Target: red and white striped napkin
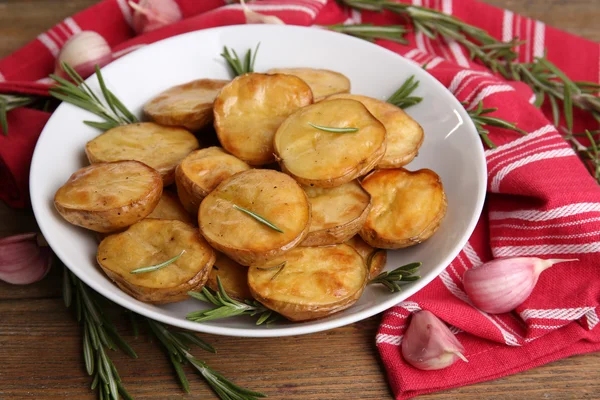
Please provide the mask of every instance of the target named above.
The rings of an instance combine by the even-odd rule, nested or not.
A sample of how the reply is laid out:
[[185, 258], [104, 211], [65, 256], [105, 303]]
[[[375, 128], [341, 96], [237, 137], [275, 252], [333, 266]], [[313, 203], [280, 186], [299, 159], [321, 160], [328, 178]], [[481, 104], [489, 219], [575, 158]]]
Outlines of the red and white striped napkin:
[[[457, 42], [431, 39], [423, 35], [410, 33], [410, 46], [381, 40], [377, 43], [422, 65], [471, 109], [483, 100], [486, 107], [499, 107], [496, 116], [515, 123], [530, 134], [524, 136], [492, 127], [490, 137], [499, 147], [486, 152], [488, 171], [488, 198], [481, 220], [465, 248], [443, 273], [423, 290], [385, 313], [376, 340], [392, 389], [398, 399], [487, 380], [514, 373], [574, 354], [600, 350], [600, 331], [597, 312], [600, 299], [600, 188], [551, 123], [549, 109], [538, 110], [532, 104], [535, 94], [521, 82], [508, 82], [469, 60], [468, 53]], [[220, 0], [178, 0], [185, 19], [178, 23], [135, 38], [131, 26], [132, 12], [125, 0], [104, 0], [97, 5], [63, 21], [20, 50], [0, 61], [0, 92], [43, 93], [47, 90], [45, 78], [54, 68], [55, 57], [67, 38], [81, 30], [95, 30], [106, 38], [118, 57], [149, 43], [181, 33], [217, 26], [246, 23], [241, 5]], [[528, 62], [544, 53], [574, 80], [600, 81], [600, 50], [599, 45], [546, 26], [540, 22], [472, 0], [412, 0], [413, 4], [437, 9], [485, 29], [497, 38], [507, 41], [517, 36], [528, 41], [517, 48], [520, 62]], [[559, 265], [542, 274], [531, 297], [513, 313], [490, 315], [471, 307], [463, 289], [462, 276], [466, 270], [494, 257], [525, 256], [580, 258], [580, 262]], [[442, 371], [419, 371], [403, 362], [399, 347], [410, 313], [422, 309], [429, 310], [448, 323], [465, 347], [469, 363], [460, 362]], [[40, 111], [20, 109], [9, 113], [10, 137], [0, 136], [0, 197], [11, 205], [23, 207], [28, 203], [27, 179], [32, 150], [48, 115]], [[333, 0], [264, 0], [248, 4], [254, 11], [279, 17], [288, 24], [311, 26], [344, 23], [398, 24], [405, 21], [390, 13], [357, 12], [342, 7]], [[575, 112], [575, 130], [598, 126], [586, 116]]]

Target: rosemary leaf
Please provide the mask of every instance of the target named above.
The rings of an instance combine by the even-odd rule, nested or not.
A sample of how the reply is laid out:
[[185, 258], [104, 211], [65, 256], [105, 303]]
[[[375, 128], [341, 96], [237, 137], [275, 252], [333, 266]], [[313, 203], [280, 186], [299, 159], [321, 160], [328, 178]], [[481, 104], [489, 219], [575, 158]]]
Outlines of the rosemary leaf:
[[259, 42], [254, 50], [248, 49], [244, 57], [244, 61], [241, 60], [235, 50], [232, 49], [231, 51], [225, 46], [221, 55], [227, 62], [231, 69], [234, 73], [234, 76], [238, 76], [242, 75], [246, 73], [250, 73], [254, 72], [254, 67], [260, 43]]
[[385, 271], [369, 281], [368, 284], [372, 284], [377, 283], [382, 284], [388, 288], [392, 293], [402, 290], [401, 285], [404, 283], [415, 281], [421, 277], [412, 275], [421, 267], [422, 263], [418, 262], [414, 262], [397, 268], [391, 271]]
[[329, 25], [325, 27], [328, 29], [360, 38], [372, 42], [377, 39], [383, 39], [392, 41], [403, 44], [407, 44], [408, 42], [404, 37], [407, 30], [404, 26], [398, 25], [376, 26], [372, 24], [357, 24], [351, 25], [338, 24], [334, 25]]
[[558, 127], [560, 123], [560, 113], [558, 105], [556, 100], [554, 96], [549, 96], [549, 98], [551, 106], [553, 118], [553, 122], [554, 126]]
[[265, 218], [259, 215], [254, 212], [247, 209], [234, 204], [233, 207], [234, 208], [240, 211], [245, 213], [261, 223], [280, 233], [284, 233], [284, 231], [279, 228], [271, 222], [269, 221]]
[[100, 130], [105, 131], [115, 128], [115, 127], [119, 126], [119, 124], [112, 122], [105, 122], [87, 121], [83, 121], [84, 123], [85, 124], [92, 127]]
[[211, 353], [217, 353], [217, 350], [209, 343], [208, 343], [201, 339], [197, 336], [188, 332], [177, 332], [177, 334], [189, 342], [189, 343], [194, 344], [202, 349], [207, 351]]
[[182, 387], [186, 393], [190, 393], [189, 381], [188, 381], [180, 362], [172, 355], [174, 354], [169, 353], [169, 357], [180, 383]]
[[313, 124], [309, 122], [310, 123], [307, 124], [316, 129], [332, 133], [353, 133], [358, 132], [359, 128], [349, 127], [329, 127], [318, 125]]
[[564, 93], [563, 104], [565, 120], [568, 132], [572, 132], [573, 126], [573, 109], [572, 105], [571, 86], [565, 83], [564, 89]]
[[185, 250], [182, 250], [178, 255], [162, 263], [155, 265], [140, 268], [130, 271], [131, 274], [137, 274], [151, 272], [159, 270], [166, 267], [170, 265], [179, 259], [185, 252]]
[[387, 99], [387, 102], [395, 105], [400, 108], [405, 109], [421, 102], [423, 99], [419, 97], [410, 96], [419, 85], [419, 81], [415, 79], [414, 74], [406, 80], [394, 94]]
[[118, 390], [124, 400], [134, 400], [134, 399], [128, 392], [121, 382], [117, 382]]
[[69, 272], [68, 274], [66, 267], [63, 271], [62, 293], [63, 301], [65, 305], [65, 307], [69, 308], [72, 302], [72, 290], [71, 283], [69, 277]]
[[83, 328], [84, 332], [83, 337], [83, 348], [84, 360], [86, 367], [87, 373], [91, 376], [94, 371], [94, 360], [93, 351], [90, 339], [90, 336], [87, 324], [83, 323]]
[[100, 374], [96, 373], [93, 380], [91, 385], [90, 388], [91, 390], [95, 390], [99, 382], [99, 375]]

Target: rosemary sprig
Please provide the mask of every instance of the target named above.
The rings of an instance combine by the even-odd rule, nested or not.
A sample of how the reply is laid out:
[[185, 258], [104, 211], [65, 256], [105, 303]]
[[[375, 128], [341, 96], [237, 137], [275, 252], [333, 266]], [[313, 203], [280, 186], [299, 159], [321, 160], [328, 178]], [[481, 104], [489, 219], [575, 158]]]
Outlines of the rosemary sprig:
[[403, 44], [408, 44], [408, 41], [404, 38], [404, 34], [408, 31], [404, 26], [400, 25], [377, 26], [370, 24], [361, 24], [351, 25], [337, 24], [335, 25], [329, 25], [325, 27], [328, 29], [360, 38], [368, 41], [373, 42], [377, 39], [384, 39]]
[[62, 64], [63, 69], [74, 83], [53, 74], [49, 76], [56, 81], [57, 85], [50, 90], [50, 94], [59, 100], [64, 101], [86, 110], [104, 119], [104, 122], [88, 121], [84, 121], [85, 124], [103, 130], [107, 130], [121, 125], [125, 125], [138, 122], [138, 120], [111, 91], [107, 88], [103, 77], [98, 66], [96, 64], [96, 74], [102, 94], [103, 100], [86, 84], [81, 76], [71, 67], [67, 63]]
[[360, 129], [353, 127], [330, 127], [313, 124], [309, 122], [310, 123], [307, 124], [316, 129], [332, 133], [354, 133], [358, 131]]
[[251, 49], [248, 49], [244, 57], [243, 62], [239, 57], [234, 49], [230, 49], [225, 46], [221, 55], [227, 62], [230, 67], [234, 73], [234, 76], [238, 76], [242, 75], [246, 73], [250, 73], [254, 72], [254, 68], [256, 57], [261, 43], [258, 43], [253, 53]]
[[420, 276], [413, 275], [421, 267], [422, 263], [420, 262], [415, 262], [397, 268], [391, 271], [387, 271], [383, 272], [376, 277], [370, 280], [367, 284], [373, 284], [377, 283], [385, 285], [392, 293], [397, 292], [402, 290], [401, 285], [418, 280]]
[[75, 309], [77, 320], [82, 325], [83, 333], [83, 352], [86, 370], [89, 376], [94, 375], [91, 387], [92, 390], [97, 390], [100, 398], [119, 400], [119, 394], [126, 399], [132, 398], [123, 385], [121, 379], [113, 362], [107, 354], [106, 349], [116, 350], [117, 346], [133, 358], [137, 358], [137, 354], [118, 333], [115, 327], [105, 314], [99, 304], [99, 300], [96, 294], [91, 290], [64, 266], [63, 277], [63, 300], [68, 309], [75, 301]]
[[235, 203], [232, 207], [250, 216], [259, 222], [265, 225], [278, 232], [283, 233], [285, 232], [279, 228], [274, 224], [265, 218], [259, 215], [254, 212], [242, 207], [238, 206]]
[[130, 271], [131, 274], [134, 274], [145, 273], [159, 270], [173, 263], [179, 259], [185, 252], [185, 250], [182, 250], [179, 254], [172, 258], [162, 263], [156, 265], [145, 267], [140, 268]]
[[395, 105], [400, 108], [405, 109], [417, 104], [421, 102], [424, 99], [420, 97], [410, 96], [418, 86], [420, 82], [415, 79], [414, 75], [407, 79], [395, 93], [387, 99], [387, 102]]
[[492, 113], [498, 110], [497, 108], [484, 108], [483, 102], [479, 102], [477, 108], [472, 110], [467, 110], [467, 112], [471, 118], [479, 134], [486, 145], [491, 148], [496, 148], [495, 144], [488, 138], [489, 130], [485, 129], [484, 126], [491, 126], [498, 127], [514, 131], [526, 135], [527, 133], [514, 124], [496, 117], [486, 116], [486, 114]]
[[8, 111], [16, 108], [23, 107], [29, 105], [37, 100], [37, 96], [30, 96], [11, 94], [0, 94], [0, 127], [4, 135], [8, 137], [8, 128], [7, 115]]
[[190, 296], [198, 300], [216, 305], [216, 308], [188, 313], [186, 319], [196, 322], [201, 322], [232, 317], [242, 315], [258, 316], [258, 320], [256, 321], [256, 325], [260, 325], [266, 323], [267, 326], [279, 319], [279, 315], [263, 306], [263, 305], [255, 300], [242, 302], [233, 299], [228, 295], [223, 287], [219, 277], [217, 277], [219, 291], [215, 292], [205, 287], [199, 292], [187, 292]]

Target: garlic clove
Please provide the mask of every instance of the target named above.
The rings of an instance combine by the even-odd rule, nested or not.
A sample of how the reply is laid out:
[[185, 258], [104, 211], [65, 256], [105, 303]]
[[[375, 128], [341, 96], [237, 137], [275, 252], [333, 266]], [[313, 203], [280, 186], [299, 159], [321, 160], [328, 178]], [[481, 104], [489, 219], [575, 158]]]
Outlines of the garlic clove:
[[103, 37], [99, 34], [93, 31], [82, 31], [69, 38], [62, 48], [57, 59], [55, 67], [55, 74], [64, 78], [69, 78], [62, 68], [62, 64], [65, 63], [72, 67], [84, 80], [95, 72], [95, 65], [102, 67], [112, 61], [112, 55], [111, 48]]
[[49, 272], [51, 265], [52, 253], [49, 247], [41, 247], [38, 243], [38, 235], [35, 233], [28, 233], [0, 239], [0, 280], [4, 281], [8, 283], [21, 285], [33, 283], [42, 279]]
[[137, 34], [147, 33], [182, 20], [183, 18], [181, 11], [177, 3], [173, 0], [141, 0], [137, 3], [129, 0], [129, 5], [134, 9], [133, 22], [133, 28]]
[[401, 350], [403, 357], [407, 363], [418, 369], [425, 370], [437, 370], [445, 368], [453, 364], [459, 359], [468, 362], [462, 353], [466, 350], [452, 333], [446, 325], [431, 312], [424, 310], [412, 315], [409, 327], [404, 334], [401, 346]]
[[244, 0], [241, 0], [241, 3], [246, 20], [246, 24], [285, 24], [281, 19], [275, 16], [264, 15], [251, 10], [246, 4]]
[[465, 272], [463, 284], [469, 298], [475, 306], [483, 311], [494, 314], [509, 312], [524, 302], [531, 294], [541, 273], [556, 263], [574, 261], [578, 259], [550, 259], [546, 260], [532, 257], [516, 257], [514, 258], [500, 258], [486, 263]]

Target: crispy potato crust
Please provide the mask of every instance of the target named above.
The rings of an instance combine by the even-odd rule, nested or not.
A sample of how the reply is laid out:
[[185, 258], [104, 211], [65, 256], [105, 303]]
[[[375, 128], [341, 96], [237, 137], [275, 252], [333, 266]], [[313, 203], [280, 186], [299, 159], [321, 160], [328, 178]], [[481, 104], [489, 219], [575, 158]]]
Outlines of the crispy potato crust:
[[349, 93], [351, 87], [350, 80], [343, 74], [333, 71], [324, 69], [304, 68], [275, 68], [267, 71], [268, 74], [285, 74], [297, 76], [306, 82], [310, 87], [313, 93], [314, 101], [317, 102], [330, 95], [341, 93]]
[[195, 151], [188, 155], [179, 165], [176, 170], [176, 181], [178, 194], [182, 203], [187, 211], [196, 215], [202, 199], [208, 195], [220, 182], [236, 173], [250, 169], [246, 163], [229, 154], [219, 147], [211, 147]]
[[[283, 173], [271, 170], [253, 169], [236, 174], [220, 183], [201, 203], [198, 216], [200, 231], [212, 246], [242, 265], [249, 265], [262, 262], [287, 252], [302, 242], [308, 233], [310, 222], [310, 204], [304, 191], [293, 179]], [[268, 220], [283, 231], [283, 234], [261, 223], [254, 218], [233, 207], [235, 205], [247, 209]]]
[[154, 123], [138, 123], [117, 127], [109, 130], [87, 143], [85, 150], [88, 158], [91, 163], [120, 161], [125, 160], [134, 160], [142, 162], [155, 169], [161, 174], [165, 186], [172, 184], [175, 179], [175, 169], [179, 162], [191, 152], [199, 147], [199, 143], [193, 134], [182, 128], [161, 126]]
[[170, 192], [164, 191], [155, 209], [146, 217], [148, 218], [174, 220], [178, 220], [192, 225], [195, 224], [195, 220], [191, 216], [184, 208], [176, 195]]
[[171, 126], [182, 126], [192, 131], [196, 131], [213, 122], [213, 104], [216, 97], [220, 90], [230, 81], [211, 79], [201, 79], [189, 82], [185, 84], [176, 86], [166, 90], [145, 104], [144, 109], [144, 113], [152, 120], [162, 125]]
[[342, 243], [358, 233], [362, 227], [371, 207], [370, 196], [359, 184], [356, 180], [333, 188], [304, 187], [311, 204], [311, 224], [307, 238], [302, 242], [300, 246], [318, 246]]
[[121, 161], [117, 162], [93, 164], [83, 168], [74, 173], [69, 179], [56, 193], [54, 199], [54, 206], [64, 219], [73, 224], [98, 232], [114, 232], [133, 224], [148, 216], [154, 209], [160, 200], [163, 187], [161, 176], [156, 170], [138, 161]]
[[[98, 247], [97, 261], [106, 274], [124, 291], [139, 300], [147, 303], [160, 304], [182, 301], [188, 298], [187, 292], [191, 290], [200, 290], [207, 280], [217, 255], [194, 227], [183, 222], [174, 220], [146, 219], [132, 225], [127, 231], [117, 234], [111, 235], [103, 240]], [[184, 249], [185, 251], [176, 261], [161, 269], [145, 273], [131, 274], [132, 270], [162, 263], [180, 254]]]
[[354, 248], [362, 257], [369, 272], [369, 279], [372, 279], [380, 274], [385, 267], [387, 259], [387, 254], [386, 250], [374, 248], [369, 245], [365, 242], [362, 239], [359, 235], [355, 235], [344, 243]]
[[415, 158], [424, 139], [423, 128], [400, 108], [392, 104], [379, 100], [365, 96], [350, 94], [342, 94], [329, 97], [326, 99], [351, 99], [359, 101], [366, 106], [369, 111], [386, 127], [386, 151], [384, 156], [377, 165], [377, 168], [397, 168], [405, 165], [409, 163]]
[[[330, 187], [339, 186], [367, 173], [376, 165], [383, 156], [386, 148], [385, 141], [386, 132], [384, 126], [368, 111], [366, 107], [356, 100], [339, 99], [320, 102], [298, 110], [283, 122], [277, 131], [274, 140], [275, 151], [283, 171], [288, 173], [305, 186]], [[347, 128], [359, 128], [356, 133], [333, 133], [314, 128], [309, 123], [326, 127]]]
[[418, 244], [432, 236], [438, 228], [446, 212], [447, 206], [447, 201], [441, 180], [436, 173], [428, 169], [422, 169], [414, 172], [403, 169], [376, 170], [364, 178], [361, 184], [372, 196], [372, 208], [360, 233], [361, 237], [371, 246], [390, 249], [402, 248]]
[[241, 301], [248, 300], [253, 300], [253, 298], [247, 283], [248, 267], [239, 264], [221, 253], [217, 253], [217, 258], [209, 276], [206, 286], [213, 290], [218, 292], [219, 290], [217, 279], [218, 276], [227, 294], [231, 297]]
[[253, 166], [269, 164], [275, 160], [273, 154], [273, 137], [280, 124], [291, 114], [300, 108], [312, 103], [313, 97], [310, 87], [301, 79], [292, 75], [276, 74], [272, 75], [252, 73], [237, 77], [222, 90], [215, 100], [214, 109], [214, 125], [220, 142], [223, 148], [235, 156]]
[[[253, 297], [266, 306], [293, 321], [301, 321], [321, 318], [348, 308], [357, 301], [363, 291], [367, 281], [367, 272], [362, 257], [351, 247], [343, 243], [334, 246], [320, 247], [299, 247], [286, 254], [250, 268], [248, 274], [248, 283]], [[285, 261], [284, 268], [273, 268]]]

